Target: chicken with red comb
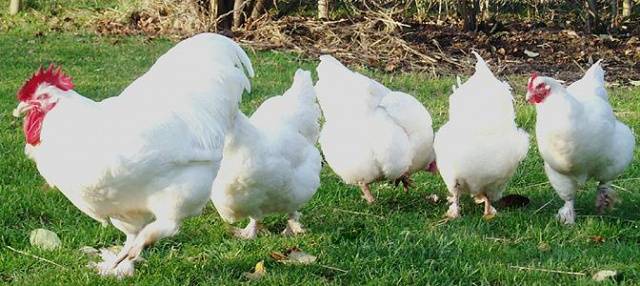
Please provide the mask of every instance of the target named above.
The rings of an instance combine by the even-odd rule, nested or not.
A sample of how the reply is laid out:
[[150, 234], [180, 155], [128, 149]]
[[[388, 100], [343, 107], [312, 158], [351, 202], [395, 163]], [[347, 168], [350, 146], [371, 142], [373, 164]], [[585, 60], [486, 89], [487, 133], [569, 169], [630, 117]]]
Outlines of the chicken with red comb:
[[551, 185], [565, 203], [558, 213], [557, 218], [565, 224], [574, 224], [576, 216], [574, 205], [576, 192], [588, 179], [593, 178], [599, 182], [596, 206], [599, 212], [603, 212], [605, 208], [612, 207], [615, 201], [615, 195], [610, 183], [625, 170], [632, 160], [635, 143], [635, 138], [630, 128], [617, 119], [610, 105], [605, 87], [604, 73], [599, 60], [585, 74], [581, 79], [566, 87], [553, 78], [533, 75], [527, 85], [527, 101], [535, 105], [537, 113], [536, 134], [539, 150], [544, 162], [544, 168]]
[[118, 96], [99, 101], [95, 101], [76, 92], [70, 77], [54, 66], [39, 69], [18, 92], [18, 106], [14, 112], [15, 117], [24, 115], [25, 150], [49, 185], [56, 187], [82, 212], [103, 223], [109, 222], [127, 236], [122, 250], [116, 253], [106, 249], [102, 251], [102, 261], [93, 265], [100, 274], [121, 277], [133, 275], [135, 264], [144, 248], [163, 238], [176, 234], [184, 218], [199, 214], [209, 198], [212, 183], [220, 165], [226, 131], [234, 125], [242, 92], [250, 88], [248, 76], [254, 75], [250, 61], [238, 44], [223, 36], [212, 34], [200, 34], [179, 43], [157, 60], [150, 70], [132, 83]]

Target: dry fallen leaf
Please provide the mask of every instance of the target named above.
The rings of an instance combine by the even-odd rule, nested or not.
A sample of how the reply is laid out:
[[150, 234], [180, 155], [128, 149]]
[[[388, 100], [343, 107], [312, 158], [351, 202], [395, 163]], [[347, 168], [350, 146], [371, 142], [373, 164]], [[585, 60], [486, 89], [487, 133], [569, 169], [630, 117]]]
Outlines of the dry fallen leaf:
[[631, 85], [636, 86], [640, 86], [640, 80], [633, 80], [629, 82]]
[[55, 250], [61, 246], [61, 241], [56, 233], [45, 229], [40, 228], [33, 230], [30, 234], [30, 241], [31, 245], [47, 250]]
[[285, 251], [286, 255], [280, 252], [273, 252], [269, 255], [278, 262], [286, 264], [301, 264], [305, 265], [314, 263], [317, 259], [317, 257], [306, 253], [296, 246]]
[[436, 194], [431, 194], [426, 197], [427, 201], [432, 204], [437, 204], [440, 200], [439, 196]]
[[98, 256], [100, 252], [96, 249], [92, 247], [88, 246], [84, 246], [80, 248], [79, 251], [90, 256]]
[[540, 242], [538, 245], [538, 249], [543, 252], [546, 252], [551, 250], [551, 248], [549, 244], [545, 242]]
[[288, 257], [280, 252], [272, 252], [270, 255], [274, 260], [279, 261], [286, 260], [287, 258]]
[[306, 265], [314, 263], [316, 261], [317, 257], [301, 251], [291, 251], [293, 252], [289, 253], [288, 258], [290, 261]]
[[539, 56], [539, 53], [531, 51], [525, 49], [524, 52], [524, 54], [531, 58], [534, 58]]
[[617, 271], [613, 270], [603, 270], [596, 272], [592, 277], [592, 279], [595, 281], [604, 281], [608, 279], [612, 278], [618, 275]]
[[605, 238], [603, 236], [597, 235], [598, 236], [593, 236], [589, 239], [592, 241], [599, 244], [605, 242]]
[[563, 30], [563, 32], [564, 32], [570, 37], [574, 38], [578, 38], [580, 37], [575, 31], [571, 30]]
[[254, 270], [253, 272], [245, 272], [244, 275], [247, 279], [252, 280], [258, 280], [265, 276], [266, 274], [266, 269], [264, 266], [264, 261], [260, 261], [255, 265]]

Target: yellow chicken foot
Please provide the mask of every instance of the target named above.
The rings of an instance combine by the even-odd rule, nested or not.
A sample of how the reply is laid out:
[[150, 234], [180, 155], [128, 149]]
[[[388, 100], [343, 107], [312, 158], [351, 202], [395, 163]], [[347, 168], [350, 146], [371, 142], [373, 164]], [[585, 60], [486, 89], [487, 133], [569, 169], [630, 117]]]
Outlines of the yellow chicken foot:
[[494, 218], [497, 213], [496, 209], [491, 205], [491, 202], [487, 196], [483, 193], [482, 193], [475, 196], [474, 199], [476, 203], [484, 203], [484, 209], [483, 218], [486, 220], [490, 220]]

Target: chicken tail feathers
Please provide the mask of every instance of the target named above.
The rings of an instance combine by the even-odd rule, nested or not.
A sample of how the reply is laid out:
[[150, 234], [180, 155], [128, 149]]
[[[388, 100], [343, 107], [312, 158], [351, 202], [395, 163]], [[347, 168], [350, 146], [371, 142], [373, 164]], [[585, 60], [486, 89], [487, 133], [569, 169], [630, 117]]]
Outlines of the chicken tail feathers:
[[295, 74], [293, 82], [290, 88], [281, 96], [276, 96], [269, 99], [262, 104], [251, 117], [251, 122], [257, 127], [261, 129], [282, 128], [292, 128], [307, 139], [314, 145], [317, 141], [320, 129], [319, 122], [321, 112], [316, 100], [316, 94], [309, 71], [298, 69]]
[[494, 77], [492, 73], [484, 59], [477, 53], [477, 52], [473, 51], [472, 52], [476, 58], [477, 61], [475, 67], [476, 73], [482, 75]]
[[221, 49], [226, 51], [226, 53], [220, 53], [221, 56], [225, 56], [229, 57], [233, 61], [233, 65], [245, 73], [248, 77], [244, 77], [243, 82], [243, 87], [247, 92], [251, 92], [251, 87], [250, 82], [248, 76], [250, 78], [254, 77], [255, 73], [250, 60], [246, 52], [242, 49], [240, 45], [232, 40], [224, 36], [220, 35], [214, 34], [216, 41], [216, 48], [220, 47]]
[[290, 89], [285, 92], [284, 98], [293, 96], [297, 97], [297, 110], [293, 111], [298, 116], [295, 116], [295, 124], [298, 125], [298, 132], [313, 144], [317, 142], [319, 135], [320, 128], [319, 123], [320, 114], [320, 109], [316, 101], [316, 96], [310, 72], [299, 68], [295, 73], [293, 83]]
[[605, 82], [604, 77], [605, 73], [601, 65], [602, 59], [600, 59], [588, 69], [584, 76], [584, 78], [592, 79], [596, 83], [600, 86], [604, 87]]
[[605, 73], [601, 65], [602, 60], [599, 60], [589, 68], [585, 73], [583, 77], [579, 80], [570, 85], [567, 89], [569, 93], [577, 97], [590, 96], [596, 95], [608, 102], [608, 97], [605, 86], [605, 81], [604, 77]]
[[310, 72], [302, 69], [298, 69], [294, 75], [294, 79], [292, 85], [289, 90], [285, 92], [284, 96], [297, 96], [301, 98], [308, 99], [315, 101], [315, 92], [314, 90]]

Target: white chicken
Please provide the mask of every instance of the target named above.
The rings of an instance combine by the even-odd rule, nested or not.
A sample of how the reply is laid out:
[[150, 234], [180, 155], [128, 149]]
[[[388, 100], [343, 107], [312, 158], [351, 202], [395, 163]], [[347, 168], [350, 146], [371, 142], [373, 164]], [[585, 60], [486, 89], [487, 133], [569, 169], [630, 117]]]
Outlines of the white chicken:
[[55, 186], [82, 212], [103, 223], [110, 221], [112, 225], [126, 234], [126, 243], [118, 254], [103, 250], [103, 261], [95, 265], [100, 274], [121, 277], [133, 274], [135, 261], [145, 247], [163, 238], [176, 234], [182, 221], [187, 217], [199, 214], [209, 198], [211, 187], [221, 162], [225, 133], [234, 123], [242, 93], [251, 87], [244, 70], [253, 77], [252, 66], [245, 52], [229, 38], [213, 34], [200, 34], [179, 43], [158, 59], [149, 71], [136, 80], [118, 96], [98, 102], [82, 96], [73, 90], [71, 79], [52, 67], [39, 70], [18, 92], [19, 104], [14, 113], [17, 117], [26, 112], [24, 127], [27, 155], [34, 160], [40, 173], [51, 186]]
[[435, 136], [434, 146], [440, 174], [450, 193], [450, 206], [446, 214], [449, 219], [460, 217], [459, 197], [464, 192], [470, 193], [478, 203], [484, 203], [484, 217], [489, 220], [497, 213], [491, 203], [501, 198], [506, 186], [519, 164], [525, 157], [528, 151], [529, 143], [528, 134], [516, 126], [511, 89], [508, 84], [497, 79], [492, 73], [484, 60], [474, 51], [477, 60], [475, 73], [462, 85], [459, 80], [449, 100], [449, 121], [439, 129]]
[[534, 75], [529, 79], [526, 98], [530, 103], [535, 104], [537, 113], [536, 134], [539, 150], [544, 162], [545, 171], [553, 188], [565, 203], [558, 213], [559, 221], [568, 224], [575, 224], [574, 200], [576, 192], [590, 177], [599, 181], [596, 207], [600, 213], [607, 207], [612, 207], [614, 202], [614, 193], [611, 187], [611, 181], [621, 174], [631, 162], [636, 139], [629, 127], [617, 120], [608, 100], [604, 79], [604, 72], [599, 61], [587, 71], [583, 77], [566, 88], [553, 78]]
[[310, 73], [299, 69], [295, 75], [291, 88], [282, 95], [270, 98], [261, 105], [250, 119], [240, 112], [233, 129], [227, 134], [221, 166], [212, 188], [211, 200], [224, 220], [231, 223], [249, 216], [251, 222], [243, 229], [235, 229], [235, 236], [249, 240], [255, 238], [261, 228], [260, 220], [271, 213], [285, 213], [290, 216], [284, 234], [301, 234], [304, 230], [299, 220], [300, 216], [299, 209], [312, 198], [320, 184], [321, 156], [315, 145], [318, 139], [320, 110], [317, 104]]
[[409, 176], [418, 170], [435, 169], [432, 121], [430, 115], [423, 105], [412, 96], [402, 92], [392, 91], [375, 81], [348, 69], [333, 57], [325, 55], [320, 57], [321, 62], [317, 68], [319, 79], [315, 86], [319, 102], [325, 118], [319, 141], [327, 163], [342, 180], [349, 184], [358, 185], [361, 189], [364, 199], [371, 205], [375, 200], [369, 189], [369, 183], [382, 179], [401, 180], [406, 191], [410, 183]]

